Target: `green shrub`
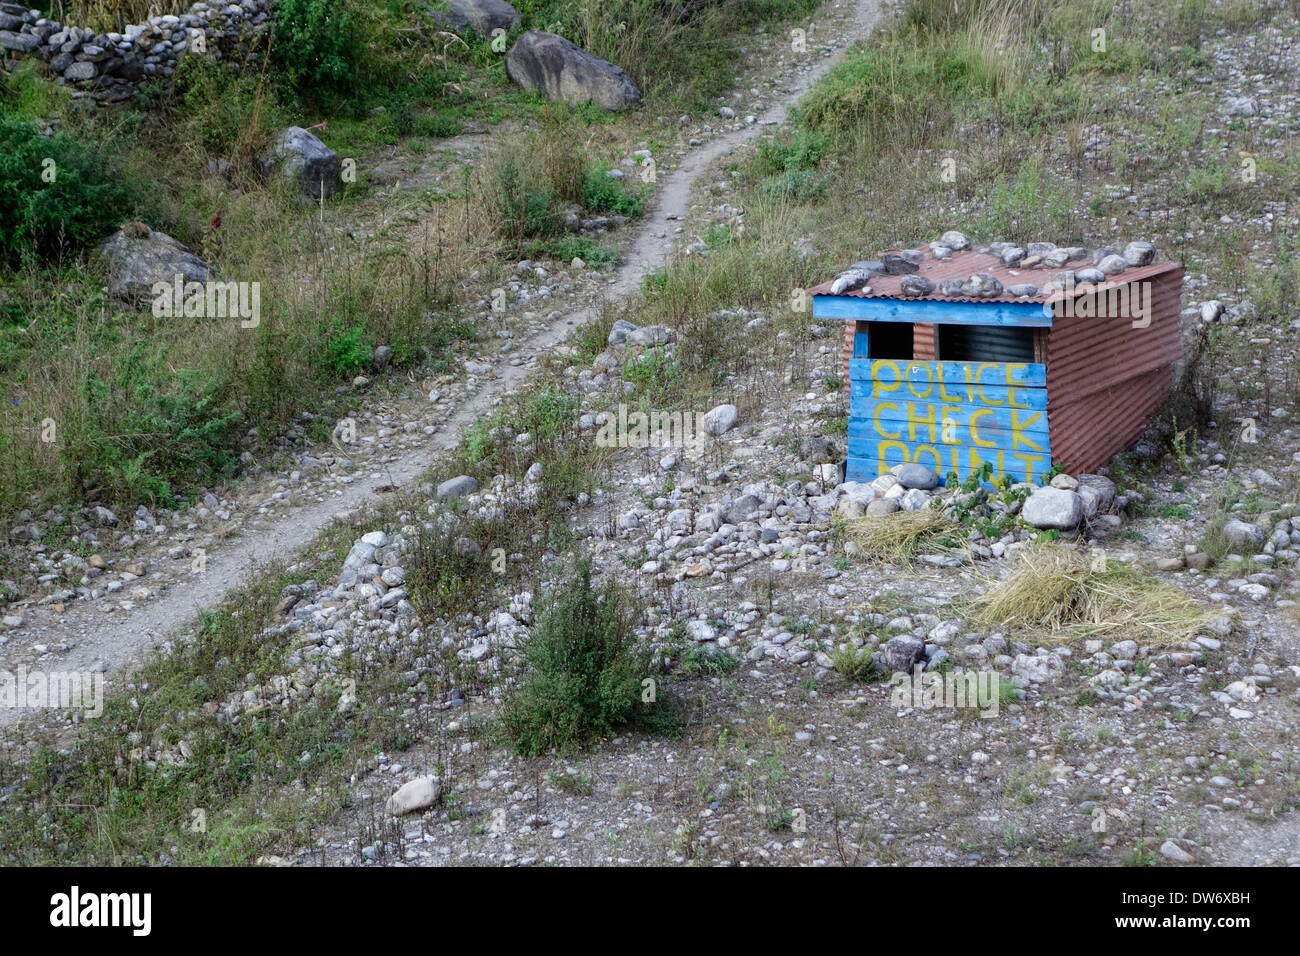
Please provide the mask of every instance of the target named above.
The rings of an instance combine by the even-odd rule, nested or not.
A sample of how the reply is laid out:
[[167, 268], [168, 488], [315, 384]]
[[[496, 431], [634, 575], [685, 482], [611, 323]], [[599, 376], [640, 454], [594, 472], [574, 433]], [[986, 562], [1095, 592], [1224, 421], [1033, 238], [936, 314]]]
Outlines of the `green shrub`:
[[1054, 178], [1046, 167], [1041, 156], [1032, 155], [1024, 158], [1017, 171], [1014, 183], [1001, 176], [997, 178], [978, 223], [978, 234], [1004, 236], [1011, 241], [1031, 241], [1029, 237], [1037, 235], [1069, 235], [1073, 233], [1073, 206], [1067, 186]]
[[503, 152], [491, 166], [488, 175], [486, 202], [497, 231], [504, 239], [520, 242], [531, 238], [555, 235], [562, 230], [562, 218], [551, 191], [537, 181], [536, 172], [524, 157], [513, 152]]
[[431, 621], [472, 604], [484, 590], [499, 585], [499, 577], [492, 572], [491, 549], [497, 544], [500, 530], [493, 522], [482, 518], [450, 514], [434, 525], [420, 525], [409, 566], [409, 585], [413, 604], [423, 620]]
[[518, 422], [518, 430], [530, 432], [534, 439], [541, 442], [551, 441], [564, 435], [572, 426], [578, 410], [578, 402], [573, 396], [557, 388], [545, 388], [530, 396], [521, 409]]
[[590, 564], [584, 561], [558, 590], [522, 648], [524, 672], [505, 702], [502, 724], [519, 754], [532, 757], [556, 748], [566, 752], [632, 724], [662, 729], [668, 710], [664, 703], [642, 703], [642, 682], [651, 672], [652, 654], [633, 645], [631, 633], [635, 620], [635, 609], [629, 605], [628, 598], [612, 580], [598, 589], [592, 585]]
[[72, 487], [98, 487], [108, 501], [148, 500], [173, 506], [176, 495], [229, 478], [237, 472], [236, 429], [241, 417], [229, 402], [229, 384], [198, 371], [171, 368], [167, 349], [138, 343], [116, 361], [108, 379], [89, 372], [81, 384], [86, 399], [84, 417], [68, 421], [63, 431], [64, 456]]
[[359, 47], [345, 0], [280, 0], [276, 12], [274, 44], [271, 53], [272, 60], [290, 86], [300, 94], [310, 96], [326, 92], [344, 92], [355, 78]]
[[834, 651], [831, 656], [835, 670], [850, 680], [862, 682], [871, 682], [878, 681], [883, 677], [877, 670], [873, 661], [873, 649], [868, 646], [857, 649], [851, 645], [847, 645]]
[[824, 134], [807, 130], [799, 130], [785, 143], [775, 140], [767, 141], [760, 145], [754, 167], [758, 175], [768, 176], [791, 171], [813, 169], [819, 164], [830, 139]]
[[709, 249], [717, 249], [736, 244], [737, 237], [730, 224], [726, 223], [713, 223], [705, 229], [702, 237], [704, 242]]
[[345, 327], [340, 319], [336, 319], [331, 333], [326, 343], [322, 363], [326, 371], [335, 375], [346, 375], [369, 366], [373, 352], [373, 343], [372, 338], [363, 322], [355, 322]]
[[582, 205], [589, 210], [596, 212], [605, 212], [638, 218], [643, 215], [646, 198], [644, 191], [637, 188], [629, 188], [624, 182], [607, 175], [612, 166], [606, 161], [590, 165], [584, 175], [582, 187]]
[[713, 644], [703, 644], [690, 646], [683, 655], [677, 670], [678, 675], [689, 677], [705, 675], [714, 676], [722, 675], [730, 672], [739, 666], [740, 659]]
[[682, 368], [675, 359], [669, 358], [656, 351], [649, 351], [640, 357], [626, 363], [624, 370], [624, 378], [636, 386], [638, 394], [655, 403], [668, 401], [681, 384], [683, 380]]
[[88, 147], [61, 132], [44, 138], [32, 123], [0, 117], [0, 259], [13, 264], [29, 253], [45, 261], [99, 242], [135, 210], [136, 198], [127, 178], [119, 175], [115, 164], [99, 150]]
[[170, 92], [166, 95], [180, 140], [195, 143], [211, 153], [235, 156], [248, 155], [259, 146], [258, 130], [273, 130], [289, 124], [293, 116], [283, 110], [273, 91], [263, 90], [259, 74], [253, 69], [231, 70], [226, 61], [204, 56], [184, 56], [178, 63]]
[[528, 254], [533, 257], [548, 256], [564, 262], [569, 262], [576, 257], [582, 259], [589, 268], [599, 269], [614, 266], [619, 260], [618, 252], [613, 248], [600, 244], [586, 236], [568, 234], [554, 239], [535, 242], [528, 247]]

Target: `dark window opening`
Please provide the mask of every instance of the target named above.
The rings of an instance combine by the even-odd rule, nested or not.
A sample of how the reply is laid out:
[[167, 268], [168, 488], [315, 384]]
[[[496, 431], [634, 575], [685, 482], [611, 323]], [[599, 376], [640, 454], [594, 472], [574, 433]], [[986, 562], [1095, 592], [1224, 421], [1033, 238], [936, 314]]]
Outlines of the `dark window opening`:
[[869, 358], [878, 359], [913, 359], [913, 324], [904, 322], [868, 322], [867, 327]]
[[937, 325], [936, 356], [941, 361], [981, 361], [1005, 363], [1016, 362], [1033, 363], [1035, 359], [1034, 340], [1034, 329], [1021, 327], [950, 324]]

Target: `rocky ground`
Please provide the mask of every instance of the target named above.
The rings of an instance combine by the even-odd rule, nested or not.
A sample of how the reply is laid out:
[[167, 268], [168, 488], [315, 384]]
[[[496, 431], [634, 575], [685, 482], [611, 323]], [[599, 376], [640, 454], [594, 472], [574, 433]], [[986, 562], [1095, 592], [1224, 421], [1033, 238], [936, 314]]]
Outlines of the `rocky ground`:
[[[1052, 489], [1087, 501], [1087, 521], [1073, 532], [1112, 561], [1153, 568], [1158, 559], [1175, 585], [1210, 613], [1195, 639], [1174, 646], [1159, 632], [1149, 639], [1041, 641], [971, 628], [963, 608], [1038, 531], [1028, 523], [991, 542], [973, 530], [963, 547], [937, 550], [906, 569], [860, 562], [834, 538], [834, 517], [854, 517], [881, 501], [928, 508], [935, 477], [915, 468], [866, 486], [820, 481], [813, 469], [833, 452], [818, 419], [829, 396], [816, 395], [786, 410], [788, 421], [742, 420], [696, 461], [677, 450], [623, 455], [608, 493], [594, 495], [586, 511], [591, 554], [604, 570], [638, 588], [650, 608], [644, 634], [679, 664], [699, 647], [716, 647], [736, 660], [734, 671], [673, 686], [698, 711], [680, 743], [632, 737], [612, 741], [575, 763], [515, 760], [477, 732], [494, 694], [469, 702], [459, 693], [413, 707], [409, 724], [432, 741], [357, 769], [354, 820], [296, 861], [414, 863], [647, 862], [784, 863], [1228, 862], [1243, 830], [1258, 830], [1255, 863], [1299, 863], [1285, 824], [1270, 841], [1267, 826], [1296, 803], [1294, 727], [1298, 686], [1292, 570], [1297, 557], [1286, 512], [1228, 525], [1229, 541], [1241, 552], [1214, 564], [1199, 550], [1187, 555], [1162, 521], [1132, 516], [1139, 495], [1118, 495], [1105, 477], [1057, 475]], [[967, 711], [895, 706], [891, 686], [854, 684], [837, 671], [832, 655], [846, 647], [873, 649], [885, 672], [909, 672], [915, 663], [995, 669], [1016, 688], [998, 717], [984, 720]], [[531, 620], [534, 594], [521, 592], [441, 637], [486, 674], [500, 672]], [[380, 807], [401, 784], [438, 766], [442, 805], [416, 822], [385, 827]], [[392, 641], [420, 644], [420, 630], [406, 631], [401, 593], [378, 584], [358, 597], [386, 622], [367, 622]], [[346, 618], [338, 589], [298, 612], [327, 674], [331, 623]], [[832, 372], [840, 356], [830, 347], [809, 359], [810, 380]], [[470, 508], [492, 508], [510, 489], [471, 492]], [[392, 552], [360, 575], [401, 578]], [[1238, 469], [1242, 483], [1272, 485], [1272, 474]], [[348, 564], [373, 557], [363, 538]], [[1246, 559], [1281, 572], [1241, 572]], [[787, 437], [809, 432], [793, 449]]]
[[[782, 317], [734, 309], [725, 318], [754, 336], [761, 358], [729, 379], [702, 413], [699, 445], [610, 449], [606, 479], [575, 501], [570, 524], [599, 571], [635, 589], [645, 609], [638, 637], [654, 644], [665, 669], [651, 677], [688, 715], [679, 740], [628, 733], [574, 758], [515, 758], [490, 731], [513, 656], [547, 597], [547, 582], [497, 595], [494, 604], [431, 620], [419, 614], [408, 585], [419, 526], [453, 514], [502, 515], [535, 499], [538, 478], [455, 479], [427, 488], [420, 505], [355, 538], [337, 576], [292, 586], [282, 593], [275, 633], [294, 635], [285, 669], [183, 717], [196, 725], [294, 709], [327, 686], [349, 714], [368, 693], [356, 674], [398, 662], [408, 701], [402, 715], [411, 746], [362, 761], [350, 778], [350, 808], [266, 864], [470, 865], [703, 863], [717, 865], [1300, 864], [1300, 768], [1295, 736], [1300, 700], [1300, 436], [1290, 425], [1294, 403], [1258, 414], [1255, 390], [1222, 390], [1218, 418], [1254, 430], [1186, 449], [1185, 460], [1136, 476], [1125, 459], [1099, 475], [1056, 475], [1047, 491], [943, 489], [925, 469], [908, 468], [870, 483], [839, 482], [844, 406], [839, 325], [808, 321], [793, 335]], [[32, 571], [41, 586], [6, 610], [0, 667], [65, 661], [75, 644], [95, 653], [94, 621], [132, 615], [199, 574], [193, 558], [237, 549], [310, 503], [355, 509], [350, 484], [390, 485], [389, 468], [428, 449], [501, 368], [537, 369], [536, 334], [593, 302], [612, 274], [558, 262], [518, 264], [509, 321], [461, 376], [403, 383], [361, 383], [356, 443], [294, 448], [244, 486], [181, 515], [85, 516], [98, 552], [87, 560], [40, 543], [49, 530], [33, 517]], [[974, 624], [970, 604], [1047, 540], [1078, 546], [1182, 593], [1203, 619], [1185, 640], [1154, 632], [1051, 635]], [[1206, 252], [1204, 272], [1188, 270], [1182, 319], [1189, 339], [1204, 325], [1237, 340], [1224, 379], [1272, 381], [1272, 395], [1286, 395], [1294, 355], [1285, 326], [1246, 325], [1256, 306]], [[589, 445], [638, 385], [625, 373], [646, 354], [668, 357], [693, 345], [668, 328], [617, 325], [593, 362], [555, 340], [546, 351], [580, 405], [570, 438]], [[1205, 51], [1214, 67], [1190, 105], [1231, 124], [1236, 115], [1293, 131], [1295, 93], [1254, 82], [1242, 66], [1262, 56], [1298, 72], [1295, 24], [1254, 40], [1228, 36]], [[1000, 674], [996, 714], [900, 700], [889, 683], [854, 680], [852, 661], [874, 661], [878, 672], [991, 670]], [[696, 204], [651, 225], [624, 246], [630, 256], [647, 247], [707, 256], [706, 225], [743, 222], [745, 212], [702, 178]], [[958, 529], [907, 561], [871, 560], [847, 530], [864, 517], [886, 520], [925, 510], [947, 515]], [[1157, 187], [1131, 195], [1132, 218], [1104, 223], [1089, 245], [1121, 248], [1171, 202]], [[757, 122], [767, 97], [741, 94], [725, 128], [683, 126], [684, 153]], [[1273, 230], [1296, 226], [1284, 201], [1240, 222], [1250, 256], [1271, 256]], [[144, 760], [183, 764], [187, 743], [137, 740]], [[1081, 141], [1085, 159], [1101, 162], [1102, 129]], [[451, 691], [429, 691], [430, 674], [460, 674]], [[865, 19], [868, 4], [834, 7], [834, 17]]]

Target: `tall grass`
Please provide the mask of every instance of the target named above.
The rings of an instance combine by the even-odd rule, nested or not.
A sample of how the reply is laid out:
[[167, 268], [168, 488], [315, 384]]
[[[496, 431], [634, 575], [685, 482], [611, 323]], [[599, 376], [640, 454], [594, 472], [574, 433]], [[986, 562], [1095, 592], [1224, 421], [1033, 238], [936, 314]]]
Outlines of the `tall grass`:
[[796, 114], [802, 124], [833, 135], [850, 137], [875, 152], [886, 148], [905, 150], [923, 147], [950, 130], [964, 106], [982, 98], [1008, 98], [1026, 81], [1031, 58], [1019, 26], [1020, 0], [975, 0], [958, 6], [936, 2], [911, 5], [902, 25], [839, 65], [801, 103]]
[[47, 0], [35, 5], [45, 10], [50, 18], [65, 24], [89, 28], [103, 32], [115, 31], [120, 32], [128, 25], [144, 23], [152, 15], [180, 14], [187, 10], [195, 0]]
[[[370, 344], [389, 344], [397, 368], [437, 360], [452, 343], [473, 336], [472, 327], [448, 315], [451, 281], [457, 270], [446, 247], [412, 244], [400, 256], [330, 239], [312, 222], [301, 223], [288, 216], [294, 197], [242, 196], [224, 209], [221, 229], [208, 243], [210, 256], [228, 280], [260, 284], [262, 317], [257, 328], [241, 328], [238, 319], [156, 317], [126, 310], [103, 296], [96, 281], [81, 269], [27, 274], [11, 288], [5, 302], [0, 361], [14, 392], [0, 409], [0, 443], [6, 450], [0, 508], [7, 514], [22, 507], [63, 499], [129, 503], [142, 500], [170, 506], [191, 492], [235, 475], [239, 454], [251, 446], [245, 432], [254, 424], [268, 440], [310, 405], [329, 415], [328, 392], [370, 366]], [[39, 441], [41, 421], [56, 422], [57, 441]]]

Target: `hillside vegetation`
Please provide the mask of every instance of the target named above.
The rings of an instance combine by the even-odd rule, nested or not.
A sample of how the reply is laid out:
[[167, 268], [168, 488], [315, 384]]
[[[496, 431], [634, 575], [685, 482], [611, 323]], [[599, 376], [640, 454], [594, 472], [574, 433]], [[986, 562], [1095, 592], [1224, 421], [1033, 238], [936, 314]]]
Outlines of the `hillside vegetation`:
[[[100, 863], [402, 862], [1120, 864], [1152, 866], [1294, 821], [1300, 793], [1295, 754], [1295, 567], [1228, 540], [1226, 524], [1242, 515], [1280, 529], [1285, 553], [1300, 484], [1292, 423], [1300, 412], [1296, 352], [1300, 167], [1295, 89], [1300, 22], [1281, 1], [910, 0], [881, 31], [849, 52], [796, 106], [790, 120], [703, 178], [675, 257], [538, 362], [526, 385], [481, 416], [421, 480], [346, 516], [305, 550], [263, 569], [144, 664], [96, 720], [16, 744], [0, 757], [0, 842], [9, 861]], [[172, 501], [242, 468], [294, 425], [318, 440], [359, 395], [346, 387], [385, 343], [397, 372], [455, 368], [486, 331], [467, 320], [526, 257], [592, 256], [562, 224], [570, 209], [636, 218], [653, 193], [606, 171], [682, 111], [711, 110], [739, 53], [722, 29], [807, 11], [808, 4], [522, 4], [526, 22], [550, 24], [623, 63], [650, 94], [642, 108], [617, 118], [547, 106], [509, 90], [490, 56], [418, 33], [440, 71], [425, 100], [400, 85], [355, 105], [339, 90], [325, 139], [343, 153], [449, 135], [471, 119], [503, 126], [496, 146], [376, 248], [359, 238], [380, 218], [360, 182], [323, 213], [239, 171], [230, 179], [197, 173], [213, 157], [252, 158], [266, 134], [309, 108], [299, 94], [247, 78], [185, 76], [149, 117], [65, 118], [69, 164], [84, 176], [83, 235], [118, 215], [149, 216], [231, 272], [262, 275], [275, 306], [251, 343], [119, 311], [104, 299], [86, 246], [58, 236], [8, 266], [3, 367], [21, 400], [5, 409], [5, 514], [58, 500]], [[954, 227], [977, 240], [1099, 245], [1141, 237], [1186, 266], [1185, 374], [1139, 447], [1107, 466], [1128, 507], [1111, 541], [1037, 532], [975, 574], [973, 553], [1017, 525], [917, 510], [905, 523], [750, 521], [762, 493], [812, 510], [810, 440], [825, 449], [848, 432], [838, 324], [813, 322], [796, 293], [883, 249], [918, 246]], [[896, 637], [1017, 673], [994, 684], [1001, 722], [895, 706], [874, 657]], [[691, 412], [726, 402], [736, 405], [744, 434], [685, 465], [666, 450], [602, 448], [593, 436], [596, 414], [618, 408]], [[437, 777], [437, 798], [417, 824], [380, 815], [381, 800], [415, 773]], [[410, 612], [377, 607], [331, 586], [371, 560], [386, 588], [402, 588]], [[56, 402], [69, 442], [56, 461], [20, 441]], [[55, 108], [48, 90], [19, 75], [13, 95], [27, 118]], [[619, 319], [673, 341], [614, 354]], [[723, 525], [748, 526], [761, 559], [727, 551]], [[82, 152], [92, 142], [124, 171], [109, 177]], [[157, 129], [176, 132], [179, 156], [155, 154]], [[1266, 85], [1249, 116], [1224, 102]], [[193, 807], [216, 807], [209, 831], [189, 827]], [[1224, 321], [1202, 321], [1199, 303], [1222, 300]], [[447, 481], [473, 485], [477, 498], [442, 493]]]
[[[708, 108], [742, 57], [734, 36], [811, 8], [811, 0], [709, 3], [552, 0], [519, 4], [524, 27], [547, 27], [624, 66], [646, 93], [640, 108], [625, 116], [550, 106], [506, 79], [500, 53], [437, 27], [426, 4], [361, 0], [283, 0], [276, 31], [257, 42], [240, 63], [186, 56], [173, 82], [156, 80], [121, 111], [90, 112], [32, 69], [20, 69], [1, 86], [0, 161], [0, 370], [9, 391], [0, 410], [0, 522], [6, 528], [55, 504], [177, 508], [288, 443], [324, 438], [354, 398], [337, 390], [371, 368], [374, 346], [388, 345], [395, 371], [444, 369], [451, 355], [482, 333], [467, 316], [478, 293], [469, 276], [498, 279], [521, 252], [605, 255], [586, 240], [563, 236], [566, 209], [639, 216], [647, 190], [603, 175], [662, 113]], [[255, 332], [222, 323], [180, 322], [124, 308], [104, 294], [105, 278], [94, 248], [115, 228], [136, 219], [192, 248], [229, 280], [260, 283], [265, 312]], [[454, 185], [395, 205], [373, 202], [366, 164], [394, 150], [428, 152], [466, 126], [500, 130], [498, 153]], [[291, 123], [306, 127], [364, 171], [324, 208], [307, 207], [281, 180], [263, 180], [254, 163], [275, 133]], [[92, 3], [58, 9], [71, 22], [121, 26], [150, 5]], [[395, 220], [411, 226], [399, 241], [366, 240]], [[46, 158], [55, 161], [60, 176], [48, 190], [41, 178]], [[47, 421], [56, 422], [58, 442], [38, 440]]]

